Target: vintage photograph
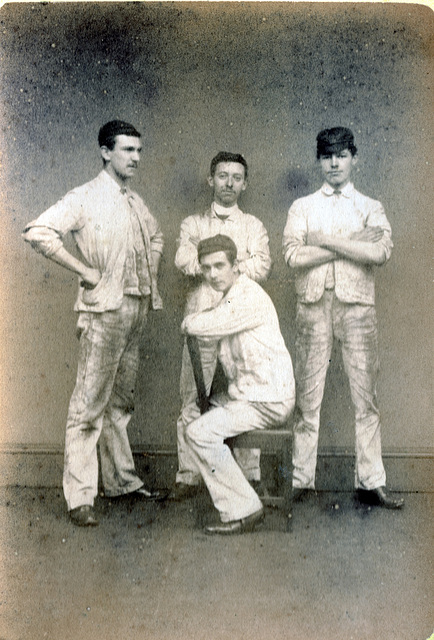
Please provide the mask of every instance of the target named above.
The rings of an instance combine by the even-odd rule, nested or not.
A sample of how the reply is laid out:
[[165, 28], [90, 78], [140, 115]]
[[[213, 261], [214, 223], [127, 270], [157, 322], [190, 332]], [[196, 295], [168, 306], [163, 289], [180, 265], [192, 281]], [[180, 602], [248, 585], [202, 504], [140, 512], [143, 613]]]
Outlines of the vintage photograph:
[[432, 286], [433, 118], [434, 11], [424, 4], [344, 2], [139, 2], [5, 2], [0, 8], [1, 289], [0, 482], [0, 640], [429, 640], [434, 631], [433, 590]]

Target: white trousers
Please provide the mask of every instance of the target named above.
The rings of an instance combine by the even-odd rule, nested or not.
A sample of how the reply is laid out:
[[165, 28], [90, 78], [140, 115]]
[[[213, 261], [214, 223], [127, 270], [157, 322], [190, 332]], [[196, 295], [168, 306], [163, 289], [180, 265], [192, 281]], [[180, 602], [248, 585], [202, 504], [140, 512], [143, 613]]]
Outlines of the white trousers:
[[106, 495], [115, 496], [133, 492], [144, 484], [136, 472], [127, 433], [127, 428], [134, 409], [134, 390], [139, 362], [139, 345], [146, 321], [150, 297], [142, 299], [125, 295], [121, 309], [99, 313], [81, 313], [79, 317], [80, 345], [76, 384], [70, 402], [66, 429], [63, 485], [65, 498], [69, 510], [84, 505], [92, 505], [97, 494], [98, 472], [97, 446], [99, 442], [102, 479]]
[[382, 460], [380, 415], [376, 403], [376, 385], [379, 367], [377, 344], [377, 330], [375, 308], [372, 306], [342, 303], [332, 291], [326, 291], [318, 303], [297, 305], [297, 330], [295, 371], [297, 407], [294, 429], [293, 464], [293, 487], [314, 488], [321, 405], [323, 397], [326, 375], [329, 364], [334, 337], [341, 343], [344, 367], [348, 377], [355, 414], [355, 450], [356, 454], [355, 477], [355, 487], [370, 490], [386, 484], [386, 476]]
[[[196, 402], [197, 398], [197, 393], [191, 361], [186, 343], [183, 348], [180, 381], [181, 410], [177, 423], [178, 470], [176, 476], [176, 482], [192, 485], [197, 485], [201, 479], [200, 471], [197, 466], [186, 438], [186, 432], [188, 425], [200, 416], [200, 412]], [[215, 292], [207, 283], [203, 283], [190, 294], [187, 302], [185, 315], [215, 306], [221, 298], [221, 292]], [[205, 384], [209, 395], [217, 362], [218, 343], [208, 341], [198, 340]], [[234, 454], [248, 480], [260, 481], [260, 449], [235, 449]]]
[[219, 511], [222, 522], [228, 522], [246, 517], [259, 510], [262, 506], [260, 499], [249, 483], [233, 456], [228, 446], [224, 443], [225, 439], [251, 430], [271, 428], [281, 424], [287, 419], [293, 410], [294, 399], [284, 402], [264, 403], [229, 400], [224, 406], [214, 408], [198, 418], [187, 427], [186, 437], [191, 449], [191, 453], [209, 491], [215, 507]]

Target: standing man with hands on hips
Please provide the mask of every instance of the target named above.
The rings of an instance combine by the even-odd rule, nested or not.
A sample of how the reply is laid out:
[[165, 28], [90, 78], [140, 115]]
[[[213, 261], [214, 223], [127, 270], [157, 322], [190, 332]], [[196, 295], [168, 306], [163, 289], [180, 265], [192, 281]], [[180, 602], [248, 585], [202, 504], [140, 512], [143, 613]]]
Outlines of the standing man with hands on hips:
[[297, 299], [296, 325], [297, 329], [295, 375], [297, 392], [293, 455], [293, 500], [297, 500], [310, 489], [314, 489], [321, 404], [334, 337], [340, 342], [345, 370], [348, 377], [355, 414], [356, 450], [355, 485], [361, 500], [394, 509], [402, 507], [405, 500], [392, 496], [387, 488], [381, 450], [380, 416], [376, 401], [376, 385], [379, 368], [374, 280], [376, 267], [383, 265], [390, 257], [392, 249], [391, 229], [381, 203], [357, 192], [351, 181], [352, 171], [358, 160], [352, 131], [343, 127], [322, 130], [317, 137], [317, 157], [324, 179], [322, 187], [316, 192], [293, 203], [289, 211], [283, 239], [284, 257], [289, 267], [294, 270]]
[[[147, 490], [136, 472], [127, 433], [127, 429], [134, 407], [134, 390], [139, 361], [139, 347], [143, 334], [149, 308], [160, 309], [163, 305], [157, 289], [157, 274], [163, 246], [163, 238], [159, 225], [136, 192], [130, 189], [129, 182], [136, 172], [142, 148], [141, 135], [131, 124], [118, 120], [107, 122], [100, 130], [98, 140], [104, 168], [95, 179], [71, 191], [26, 227], [22, 237], [37, 251], [79, 276], [80, 286], [74, 310], [78, 312], [78, 334], [80, 342], [76, 384], [70, 401], [66, 430], [63, 485], [65, 497], [72, 522], [80, 526], [93, 526], [98, 524], [93, 507], [98, 487], [97, 443], [100, 449], [101, 469], [105, 495], [111, 497], [129, 494], [145, 500], [162, 499], [158, 492]], [[69, 231], [73, 237], [81, 257], [77, 259], [64, 248], [63, 238]]]

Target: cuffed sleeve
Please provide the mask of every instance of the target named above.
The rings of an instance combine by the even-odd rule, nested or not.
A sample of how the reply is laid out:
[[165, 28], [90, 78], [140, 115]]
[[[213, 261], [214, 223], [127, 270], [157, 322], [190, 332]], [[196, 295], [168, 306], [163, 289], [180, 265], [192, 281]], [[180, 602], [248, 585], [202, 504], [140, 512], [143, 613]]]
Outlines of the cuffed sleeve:
[[25, 241], [30, 243], [33, 248], [47, 257], [49, 257], [56, 253], [63, 245], [62, 238], [70, 231], [77, 231], [84, 225], [81, 219], [82, 209], [81, 202], [76, 190], [72, 190], [56, 203], [40, 215], [38, 218], [27, 224], [22, 236]]
[[63, 242], [56, 231], [47, 227], [40, 226], [39, 227], [35, 221], [29, 223], [21, 235], [25, 241], [29, 243], [36, 252], [40, 253], [46, 257], [49, 257], [53, 255], [63, 246]]

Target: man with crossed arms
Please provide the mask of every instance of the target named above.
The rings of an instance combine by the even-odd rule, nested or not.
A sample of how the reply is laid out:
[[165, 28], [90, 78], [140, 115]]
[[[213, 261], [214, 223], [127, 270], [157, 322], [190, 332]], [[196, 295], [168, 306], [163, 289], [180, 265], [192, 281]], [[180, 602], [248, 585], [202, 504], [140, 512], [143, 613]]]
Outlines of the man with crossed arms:
[[390, 257], [392, 249], [391, 228], [381, 203], [362, 194], [353, 187], [351, 176], [358, 159], [352, 131], [343, 127], [322, 130], [317, 137], [317, 158], [324, 180], [321, 189], [294, 202], [289, 210], [283, 241], [285, 260], [294, 271], [297, 296], [297, 330], [295, 371], [297, 390], [297, 410], [294, 429], [293, 466], [293, 500], [298, 499], [310, 489], [314, 489], [321, 404], [334, 337], [341, 342], [344, 367], [348, 376], [355, 413], [356, 447], [355, 486], [362, 500], [393, 509], [401, 508], [405, 500], [393, 496], [386, 487], [386, 476], [382, 460], [380, 417], [376, 402], [376, 384], [379, 366], [378, 357], [374, 279], [375, 267], [383, 265]]

